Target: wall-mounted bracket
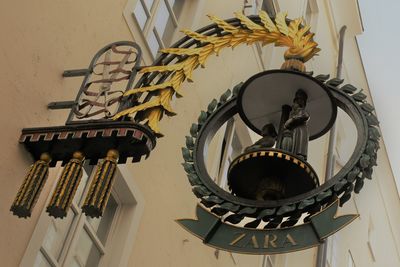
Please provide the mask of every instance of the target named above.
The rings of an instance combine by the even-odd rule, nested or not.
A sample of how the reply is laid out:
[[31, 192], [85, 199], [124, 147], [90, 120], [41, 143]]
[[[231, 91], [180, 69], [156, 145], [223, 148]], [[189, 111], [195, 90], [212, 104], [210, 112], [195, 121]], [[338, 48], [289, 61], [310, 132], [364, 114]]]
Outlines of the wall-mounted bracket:
[[58, 101], [56, 102], [50, 102], [47, 106], [47, 108], [52, 110], [63, 109], [70, 109], [75, 105], [75, 101]]
[[65, 70], [62, 75], [64, 77], [75, 77], [84, 76], [90, 73], [90, 70], [88, 69], [76, 69], [74, 70]]

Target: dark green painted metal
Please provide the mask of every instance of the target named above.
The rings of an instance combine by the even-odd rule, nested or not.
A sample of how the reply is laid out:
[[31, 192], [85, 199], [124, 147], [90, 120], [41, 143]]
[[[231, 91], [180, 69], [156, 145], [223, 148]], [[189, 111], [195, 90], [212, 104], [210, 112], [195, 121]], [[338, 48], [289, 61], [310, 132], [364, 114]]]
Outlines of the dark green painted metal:
[[356, 219], [359, 215], [346, 215], [335, 217], [339, 203], [336, 201], [322, 211], [311, 217], [310, 222], [300, 225], [291, 227], [276, 229], [261, 229], [241, 228], [222, 222], [219, 218], [198, 205], [196, 209], [197, 216], [197, 220], [189, 219], [176, 220], [179, 224], [191, 233], [203, 240], [204, 244], [220, 249], [239, 253], [256, 254], [270, 254], [291, 252], [306, 249], [320, 244], [325, 238], [339, 230]]

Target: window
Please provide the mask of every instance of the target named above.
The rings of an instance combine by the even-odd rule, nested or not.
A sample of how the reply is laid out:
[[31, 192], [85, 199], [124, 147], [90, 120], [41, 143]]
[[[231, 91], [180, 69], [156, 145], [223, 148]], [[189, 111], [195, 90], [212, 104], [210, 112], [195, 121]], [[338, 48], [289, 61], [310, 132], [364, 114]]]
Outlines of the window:
[[224, 189], [228, 191], [227, 175], [230, 163], [243, 152], [244, 148], [252, 144], [248, 129], [242, 121], [235, 116], [235, 117], [227, 121], [217, 132], [211, 141], [207, 153], [207, 168], [210, 176], [214, 178], [214, 182]]
[[368, 239], [367, 243], [368, 249], [370, 253], [371, 258], [373, 262], [376, 262], [376, 259], [374, 250], [375, 244], [374, 240], [375, 233], [374, 235], [375, 229], [374, 224], [371, 215], [369, 217], [368, 234]]
[[276, 8], [276, 2], [275, 4], [273, 0], [261, 0], [259, 4], [260, 8], [258, 8], [267, 12], [269, 16], [274, 17], [276, 16], [277, 9]]
[[[67, 216], [63, 219], [58, 219], [48, 216], [44, 208], [35, 229], [20, 266], [50, 267], [67, 266], [77, 267], [118, 266], [123, 261], [128, 259], [133, 243], [134, 238], [130, 233], [133, 228], [133, 234], [135, 234], [139, 223], [139, 219], [143, 210], [143, 203], [139, 191], [125, 191], [136, 187], [131, 182], [131, 175], [127, 174], [128, 170], [124, 166], [118, 168], [112, 192], [102, 217], [98, 218], [85, 217], [80, 208], [90, 184], [90, 177], [87, 173], [93, 173], [94, 166], [85, 166], [83, 176]], [[131, 224], [119, 223], [128, 219]], [[125, 181], [124, 176], [130, 177]], [[134, 215], [132, 210], [134, 205]]]
[[[256, 43], [255, 46], [257, 51], [260, 58], [262, 68], [265, 70], [270, 69], [272, 60], [273, 52], [274, 47], [271, 45], [262, 46], [261, 43]], [[266, 12], [270, 17], [275, 17], [277, 12], [276, 5], [273, 0], [263, 0], [259, 1], [256, 1], [256, 5], [253, 6], [257, 7], [254, 10], [254, 14], [258, 14], [258, 10], [262, 10]]]
[[137, 1], [132, 14], [142, 33], [153, 58], [155, 58], [160, 48], [165, 48], [171, 44], [174, 34], [178, 28], [178, 20], [182, 10], [184, 2], [184, 0], [137, 0]]
[[275, 267], [276, 259], [276, 255], [270, 255], [268, 256], [264, 256], [263, 259], [262, 267]]
[[336, 262], [337, 258], [337, 246], [339, 237], [338, 234], [334, 234], [325, 241], [326, 251], [326, 259], [327, 265], [328, 263], [330, 267], [335, 267], [337, 266]]
[[317, 31], [316, 26], [317, 28], [317, 24], [318, 6], [316, 0], [307, 0], [304, 7], [303, 15], [304, 23], [311, 26], [312, 31], [315, 32]]
[[348, 254], [348, 267], [356, 267], [351, 251], [349, 249]]

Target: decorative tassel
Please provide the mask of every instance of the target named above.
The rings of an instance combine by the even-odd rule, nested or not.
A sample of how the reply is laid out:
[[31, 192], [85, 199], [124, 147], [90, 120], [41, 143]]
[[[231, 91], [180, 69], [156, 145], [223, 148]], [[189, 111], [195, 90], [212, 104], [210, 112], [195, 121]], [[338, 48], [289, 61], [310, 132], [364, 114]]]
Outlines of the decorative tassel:
[[99, 164], [95, 175], [91, 183], [90, 188], [85, 200], [82, 210], [87, 216], [99, 218], [102, 215], [108, 201], [113, 183], [117, 164], [117, 160], [119, 156], [118, 151], [114, 149], [110, 149], [107, 153], [107, 157]]
[[82, 175], [82, 168], [84, 160], [84, 155], [80, 151], [74, 152], [73, 157], [65, 166], [57, 184], [56, 188], [53, 194], [49, 204], [46, 210], [50, 216], [57, 218], [64, 218], [67, 214], [67, 212], [70, 207], [75, 194], [80, 182]]
[[50, 154], [46, 153], [42, 153], [39, 160], [34, 163], [31, 167], [21, 186], [13, 203], [10, 209], [13, 213], [15, 215], [19, 217], [30, 217], [32, 210], [36, 203], [39, 195], [48, 177], [49, 164], [51, 160]]

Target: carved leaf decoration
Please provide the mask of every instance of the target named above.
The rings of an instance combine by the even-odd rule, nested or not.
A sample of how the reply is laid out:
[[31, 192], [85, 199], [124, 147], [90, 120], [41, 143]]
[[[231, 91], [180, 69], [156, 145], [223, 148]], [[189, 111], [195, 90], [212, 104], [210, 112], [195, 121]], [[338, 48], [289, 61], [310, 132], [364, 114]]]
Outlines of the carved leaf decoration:
[[[116, 114], [113, 118], [115, 120], [127, 115], [132, 116], [132, 114], [143, 111], [144, 116], [140, 116], [141, 121], [147, 124], [155, 133], [160, 135], [160, 130], [158, 124], [164, 113], [169, 116], [175, 115], [171, 106], [171, 101], [174, 95], [180, 98], [181, 94], [180, 89], [184, 81], [192, 81], [193, 71], [199, 66], [204, 67], [207, 59], [214, 54], [218, 55], [221, 50], [229, 47], [234, 48], [239, 45], [244, 44], [250, 45], [259, 42], [263, 45], [273, 43], [277, 46], [285, 46], [289, 48], [285, 53], [285, 58], [301, 58], [304, 62], [310, 59], [321, 50], [317, 47], [317, 43], [313, 41], [313, 33], [309, 33], [310, 26], [301, 26], [301, 19], [292, 20], [288, 26], [286, 21], [287, 13], [278, 13], [274, 23], [265, 11], [260, 11], [259, 16], [261, 20], [260, 24], [255, 22], [241, 13], [235, 13], [236, 18], [240, 21], [241, 25], [233, 25], [213, 15], [208, 16], [220, 29], [224, 33], [219, 36], [209, 36], [189, 30], [182, 31], [185, 35], [194, 40], [199, 42], [197, 47], [181, 48], [170, 48], [162, 49], [161, 52], [165, 54], [173, 54], [181, 57], [179, 61], [169, 65], [155, 65], [142, 68], [139, 73], [146, 75], [153, 73], [159, 74], [160, 72], [168, 76], [159, 83], [151, 84], [143, 84], [144, 86], [126, 91], [124, 95], [127, 96], [135, 94], [152, 93], [150, 99], [146, 102], [124, 110]], [[235, 96], [238, 91], [234, 91]]]
[[315, 78], [320, 81], [323, 82], [324, 82], [329, 79], [330, 75], [329, 74], [323, 75], [325, 74], [319, 74], [321, 75], [317, 75]]
[[240, 90], [242, 85], [243, 85], [243, 82], [240, 83], [235, 86], [234, 87], [232, 91], [233, 95], [236, 96], [238, 95], [239, 91]]
[[237, 224], [241, 222], [244, 218], [244, 217], [245, 216], [236, 214], [232, 214], [228, 216], [228, 217], [224, 220], [233, 224]]
[[341, 191], [342, 188], [347, 184], [347, 180], [345, 179], [343, 179], [339, 181], [334, 187], [334, 191], [336, 192]]
[[225, 200], [223, 200], [220, 198], [214, 195], [209, 195], [211, 196], [207, 196], [203, 197], [204, 200], [210, 202], [217, 203], [215, 204], [220, 204]]
[[257, 212], [257, 208], [253, 207], [248, 207], [241, 209], [238, 213], [238, 214], [245, 215], [251, 215], [256, 213]]
[[187, 175], [190, 183], [193, 186], [198, 185], [202, 185], [202, 183], [199, 177], [195, 174], [190, 173], [190, 174]]
[[301, 202], [298, 207], [298, 209], [302, 210], [303, 209], [314, 204], [315, 202], [314, 198], [310, 198], [312, 199], [306, 199]]
[[276, 209], [274, 208], [270, 209], [265, 209], [260, 212], [257, 218], [257, 219], [261, 219], [267, 216], [271, 216], [275, 214]]
[[207, 108], [207, 112], [212, 113], [215, 109], [217, 107], [218, 101], [215, 99], [213, 99], [210, 103]]
[[198, 126], [197, 124], [192, 124], [191, 128], [190, 129], [190, 134], [193, 136], [191, 137], [195, 137], [197, 136]]
[[223, 209], [225, 209], [232, 212], [237, 212], [239, 210], [240, 206], [229, 202], [224, 202], [226, 203], [221, 204], [219, 207]]
[[350, 84], [348, 84], [344, 85], [342, 88], [341, 86], [341, 90], [348, 94], [352, 94], [356, 92], [357, 90], [357, 88]]
[[257, 228], [261, 222], [261, 220], [256, 220], [258, 219], [254, 220], [244, 225], [244, 227], [251, 228]]
[[188, 136], [186, 136], [186, 147], [189, 149], [193, 149], [194, 147], [194, 139], [192, 137]]
[[183, 157], [186, 162], [193, 162], [193, 157], [191, 151], [187, 148], [186, 147], [182, 147], [182, 155]]
[[364, 180], [360, 178], [358, 179], [357, 180], [354, 187], [354, 191], [357, 195], [360, 192], [364, 184]]
[[162, 114], [162, 109], [158, 108], [153, 108], [149, 111], [148, 120], [148, 126], [154, 131], [158, 134], [161, 134], [160, 131], [158, 122], [161, 120]]
[[296, 207], [295, 205], [286, 205], [281, 207], [280, 207], [277, 212], [278, 217], [279, 216], [293, 211], [297, 208]]
[[305, 25], [304, 27], [297, 32], [295, 37], [294, 39], [296, 44], [300, 43], [300, 40], [301, 42], [303, 36], [309, 31], [311, 27], [309, 25]]
[[277, 32], [279, 31], [275, 24], [271, 19], [268, 14], [264, 11], [260, 11], [259, 15], [264, 26], [268, 31], [273, 32]]
[[[292, 39], [293, 40], [298, 40], [295, 37], [299, 31], [299, 27], [302, 21], [302, 19], [293, 19], [289, 24], [289, 30], [288, 34]], [[299, 39], [298, 41], [300, 41]]]
[[218, 27], [229, 33], [234, 34], [238, 32], [240, 30], [234, 26], [233, 26], [225, 21], [213, 15], [208, 15], [208, 16], [210, 19], [211, 20], [218, 25]]
[[193, 193], [199, 198], [200, 198], [204, 196], [210, 195], [211, 193], [206, 187], [199, 185], [192, 187], [192, 189]]
[[159, 99], [154, 99], [152, 100], [125, 110], [118, 113], [112, 118], [114, 119], [118, 119], [119, 117], [134, 113], [154, 107], [155, 107], [161, 104], [160, 103]]
[[124, 96], [128, 96], [134, 94], [146, 92], [157, 91], [157, 90], [172, 86], [172, 83], [170, 82], [169, 82], [162, 84], [158, 84], [150, 86], [138, 88], [132, 89], [129, 90], [124, 93]]
[[289, 28], [286, 23], [287, 12], [281, 12], [283, 13], [278, 13], [276, 16], [275, 22], [278, 29], [281, 33], [287, 36], [289, 35]]
[[332, 195], [332, 191], [331, 190], [327, 190], [323, 192], [321, 192], [321, 193], [317, 195], [317, 201], [319, 202], [324, 199], [331, 196]]
[[373, 112], [374, 111], [374, 107], [370, 104], [369, 103], [365, 103], [361, 105], [362, 109], [369, 113]]
[[249, 29], [255, 31], [259, 30], [263, 31], [264, 29], [263, 27], [258, 24], [255, 23], [242, 13], [238, 12], [233, 13], [235, 14], [236, 18], [238, 18], [241, 22], [244, 25]]
[[336, 87], [341, 84], [342, 84], [344, 80], [342, 79], [336, 78], [332, 78], [334, 79], [331, 79], [325, 83], [329, 86]]
[[197, 41], [208, 43], [214, 43], [220, 38], [218, 37], [208, 36], [200, 34], [196, 32], [194, 32], [190, 30], [182, 30], [183, 33], [187, 36]]
[[194, 55], [198, 55], [201, 53], [202, 49], [203, 48], [184, 49], [186, 48], [167, 48], [165, 49], [161, 49], [160, 51], [161, 53], [165, 53], [179, 55], [187, 55], [191, 56]]
[[189, 174], [193, 174], [195, 173], [194, 166], [193, 164], [189, 163], [185, 163], [187, 162], [183, 163], [182, 162], [182, 166], [183, 166], [185, 171]]
[[198, 123], [201, 124], [203, 124], [206, 120], [208, 116], [207, 112], [203, 111], [202, 110], [198, 119]]

